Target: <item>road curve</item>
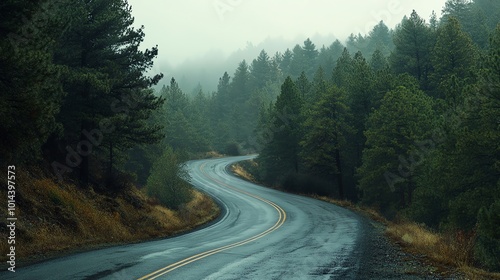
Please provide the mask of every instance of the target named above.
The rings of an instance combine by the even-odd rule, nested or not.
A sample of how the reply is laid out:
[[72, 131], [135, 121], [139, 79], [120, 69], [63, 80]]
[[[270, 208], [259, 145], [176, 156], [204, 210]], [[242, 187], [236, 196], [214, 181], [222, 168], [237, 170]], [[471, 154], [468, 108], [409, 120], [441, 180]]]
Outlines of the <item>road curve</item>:
[[171, 238], [137, 244], [113, 247], [69, 256], [18, 269], [16, 273], [0, 272], [0, 279], [218, 279], [354, 279], [360, 275], [360, 260], [363, 254], [363, 249], [359, 242], [363, 235], [364, 223], [360, 217], [348, 210], [327, 203], [304, 197], [283, 193], [244, 181], [229, 174], [227, 167], [235, 162], [252, 158], [249, 156], [192, 161], [188, 162], [187, 166], [193, 185], [213, 196], [222, 207], [221, 217], [215, 222], [199, 230]]

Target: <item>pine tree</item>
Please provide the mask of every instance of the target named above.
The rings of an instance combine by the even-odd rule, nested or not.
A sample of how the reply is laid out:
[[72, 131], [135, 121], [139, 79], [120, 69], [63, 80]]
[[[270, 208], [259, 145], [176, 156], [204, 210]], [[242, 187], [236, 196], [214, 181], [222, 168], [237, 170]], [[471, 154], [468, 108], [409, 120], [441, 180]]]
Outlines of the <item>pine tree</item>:
[[449, 100], [453, 100], [456, 102], [464, 83], [468, 83], [467, 79], [472, 77], [472, 71], [476, 64], [477, 56], [477, 52], [470, 37], [466, 33], [461, 30], [460, 24], [456, 18], [451, 17], [442, 27], [438, 29], [438, 34], [437, 41], [432, 54], [432, 59], [434, 68], [434, 72], [432, 76], [432, 80], [439, 92], [438, 96]]
[[188, 143], [192, 143], [192, 139], [186, 135], [188, 128], [183, 127], [189, 125], [185, 116], [188, 109], [189, 101], [186, 95], [183, 93], [175, 79], [176, 78], [171, 78], [169, 86], [163, 87], [160, 93], [165, 100], [163, 107], [163, 118], [162, 122], [165, 123], [165, 138], [166, 144], [176, 150], [184, 150], [188, 148], [185, 144]]
[[268, 181], [274, 182], [278, 177], [292, 173], [298, 173], [299, 169], [299, 157], [300, 125], [300, 115], [302, 103], [299, 93], [294, 83], [290, 77], [287, 77], [281, 88], [281, 93], [278, 97], [274, 106], [268, 126], [268, 130], [272, 137], [269, 137], [269, 140], [261, 152], [258, 160], [262, 163], [263, 168], [267, 173], [264, 178]]
[[24, 2], [7, 0], [0, 3], [0, 79], [0, 132], [2, 136], [0, 142], [0, 159], [10, 164], [30, 163], [41, 158], [42, 154], [42, 146], [51, 135], [59, 135], [63, 127], [56, 121], [55, 116], [58, 112], [63, 95], [60, 80], [60, 74], [62, 69], [53, 63], [52, 55], [55, 48], [54, 40], [62, 33], [70, 20], [66, 17], [59, 17], [58, 13], [64, 8], [63, 2], [53, 0]]
[[251, 97], [252, 89], [250, 82], [250, 75], [249, 66], [244, 59], [238, 66], [233, 76], [230, 86], [230, 90], [231, 100], [229, 104], [231, 104], [231, 110], [230, 117], [232, 121], [230, 128], [231, 141], [235, 141], [239, 143], [247, 140], [249, 136], [248, 134], [253, 127], [250, 120], [245, 118], [245, 111], [246, 113], [245, 102]]
[[311, 83], [310, 90], [308, 94], [309, 95], [304, 96], [304, 102], [308, 104], [312, 104], [319, 100], [322, 95], [326, 92], [329, 86], [325, 78], [325, 74], [322, 67], [319, 67], [315, 74]]
[[394, 47], [394, 42], [393, 44], [391, 33], [389, 29], [382, 20], [370, 32], [368, 38], [368, 45], [366, 51], [367, 54], [372, 53], [378, 49], [382, 54], [382, 55], [386, 56], [390, 55], [390, 54]]
[[327, 73], [332, 73], [333, 70], [335, 66], [335, 62], [336, 58], [334, 61], [332, 53], [329, 48], [324, 47], [323, 45], [319, 52], [317, 59], [317, 68], [321, 67]]
[[316, 47], [309, 38], [304, 41], [304, 46], [296, 45], [293, 49], [293, 57], [292, 61], [290, 65], [290, 73], [293, 78], [298, 78], [301, 72], [305, 72], [308, 78], [312, 78], [313, 74], [316, 69], [317, 62], [317, 58], [319, 53]]
[[416, 176], [415, 170], [422, 158], [419, 148], [419, 142], [430, 138], [433, 125], [433, 100], [422, 92], [418, 90], [412, 90], [400, 87], [386, 94], [379, 109], [370, 114], [365, 134], [367, 139], [366, 147], [363, 151], [363, 165], [358, 169], [359, 186], [363, 193], [362, 200], [366, 204], [378, 206], [381, 210], [388, 214], [393, 214], [396, 209], [404, 208], [411, 204]]
[[335, 180], [339, 198], [344, 199], [345, 195], [343, 179], [344, 175], [342, 171], [343, 165], [341, 152], [342, 154], [347, 144], [345, 135], [350, 132], [346, 119], [346, 114], [348, 114], [348, 109], [344, 100], [344, 93], [335, 86], [329, 86], [320, 93], [320, 98], [305, 114], [307, 117], [303, 125], [305, 133], [300, 143], [302, 148], [301, 155], [309, 172], [324, 178], [332, 182]]
[[484, 67], [479, 83], [479, 90], [474, 94], [469, 95], [464, 106], [466, 114], [465, 124], [469, 128], [459, 139], [459, 146], [465, 157], [466, 163], [468, 163], [467, 170], [462, 170], [459, 174], [463, 177], [462, 182], [468, 182], [467, 187], [473, 186], [478, 189], [483, 190], [484, 197], [477, 200], [471, 208], [475, 210], [479, 209], [478, 217], [479, 234], [479, 240], [477, 244], [479, 252], [479, 258], [491, 270], [500, 271], [500, 264], [498, 260], [498, 254], [500, 250], [498, 215], [497, 209], [499, 204], [500, 176], [500, 131], [499, 127], [500, 99], [500, 25], [498, 25], [491, 37], [487, 56], [484, 60]]
[[348, 77], [346, 89], [348, 93], [348, 103], [352, 111], [355, 112], [354, 118], [356, 119], [357, 123], [355, 126], [359, 131], [363, 131], [368, 115], [373, 106], [373, 100], [375, 96], [372, 89], [373, 77], [373, 72], [366, 60], [360, 52], [357, 52], [352, 61], [352, 71]]
[[232, 120], [230, 116], [232, 112], [232, 99], [230, 91], [230, 85], [231, 79], [227, 72], [224, 72], [223, 76], [219, 78], [219, 82], [217, 87], [217, 91], [212, 97], [211, 108], [210, 112], [211, 126], [214, 131], [214, 138], [213, 142], [214, 146], [217, 150], [222, 151], [227, 141], [230, 137], [229, 121]]
[[[443, 11], [442, 23], [446, 23], [451, 18], [457, 19], [464, 30], [476, 45], [483, 49], [486, 49], [488, 45], [488, 39], [489, 33], [495, 26], [498, 22], [498, 18], [494, 25], [487, 26], [489, 25], [488, 16], [493, 14], [497, 16], [499, 15], [498, 10], [495, 10], [493, 6], [493, 11], [486, 11], [480, 6], [485, 3], [480, 1], [458, 0], [448, 0], [445, 4]], [[496, 5], [498, 9], [500, 6]], [[495, 2], [494, 0], [489, 2]]]
[[449, 17], [464, 18], [468, 15], [470, 11], [472, 6], [472, 2], [468, 0], [448, 0], [445, 4], [445, 6], [442, 11], [443, 15], [443, 20], [445, 20], [446, 21]]
[[317, 58], [319, 53], [314, 43], [308, 38], [304, 41], [304, 45], [302, 48], [302, 53], [304, 60], [303, 71], [305, 71], [307, 76], [310, 77], [315, 73], [317, 62], [316, 64]]
[[332, 80], [335, 85], [340, 88], [344, 88], [348, 86], [349, 84], [349, 75], [351, 75], [352, 71], [352, 58], [347, 48], [344, 48], [342, 54], [337, 61], [335, 68], [332, 75]]
[[249, 67], [245, 60], [240, 62], [234, 74], [230, 85], [230, 89], [231, 95], [234, 100], [235, 105], [242, 104], [250, 95], [251, 89], [249, 82], [250, 78], [250, 74]]
[[[366, 140], [363, 134], [366, 126], [366, 122], [371, 111], [375, 104], [376, 96], [372, 87], [374, 80], [373, 71], [366, 61], [361, 52], [357, 52], [347, 67], [348, 72], [344, 73], [344, 80], [345, 86], [342, 88], [346, 90], [346, 102], [353, 117], [348, 120], [349, 125], [353, 127], [353, 133], [348, 135], [350, 144], [349, 155], [349, 164], [345, 164], [350, 168], [349, 173], [354, 174], [356, 169], [361, 165], [362, 153]], [[339, 62], [337, 66], [345, 64]]]
[[271, 74], [271, 63], [270, 58], [266, 52], [262, 50], [257, 58], [252, 61], [251, 67], [251, 82], [253, 88], [259, 90], [264, 88], [269, 81], [273, 78]]
[[433, 9], [430, 20], [429, 21], [429, 26], [432, 32], [436, 32], [438, 28], [439, 24], [439, 21], [437, 15]]
[[283, 75], [287, 76], [292, 74], [291, 71], [291, 67], [293, 59], [293, 52], [289, 49], [288, 49], [283, 53], [282, 58], [278, 68], [280, 68]]
[[397, 73], [408, 73], [417, 78], [420, 84], [423, 89], [429, 89], [429, 76], [432, 70], [431, 57], [430, 58], [431, 51], [434, 45], [434, 37], [432, 31], [421, 17], [414, 11], [413, 11], [409, 19], [405, 17], [395, 30], [393, 38], [395, 47], [395, 49], [390, 58], [391, 68]]
[[388, 61], [381, 51], [377, 49], [375, 52], [374, 51], [370, 60], [370, 65], [375, 72], [383, 70], [389, 67], [388, 62]]
[[[334, 60], [334, 65], [333, 65], [335, 68], [335, 64], [338, 59], [342, 54], [345, 48], [341, 42], [337, 39], [330, 45], [328, 49], [332, 58], [333, 62]], [[326, 71], [328, 72], [326, 73], [332, 73], [330, 72]]]
[[[146, 121], [152, 111], [159, 109], [162, 103], [160, 99], [154, 96], [152, 91], [145, 90], [158, 82], [162, 78], [161, 74], [149, 77], [144, 74], [151, 68], [158, 51], [156, 47], [143, 51], [139, 51], [139, 46], [145, 35], [142, 28], [136, 29], [132, 27], [134, 20], [131, 14], [131, 7], [123, 0], [101, 0], [88, 2], [77, 2], [67, 11], [72, 18], [71, 25], [59, 40], [54, 59], [55, 62], [66, 67], [64, 79], [64, 89], [67, 93], [58, 118], [65, 128], [64, 142], [68, 143], [66, 150], [72, 149], [71, 146], [86, 140], [88, 132], [99, 128], [104, 119], [111, 128], [108, 134], [98, 146], [108, 152], [99, 154], [101, 163], [106, 157], [109, 165], [108, 177], [110, 178], [115, 154], [136, 144], [145, 143], [161, 139], [160, 127], [148, 127]], [[88, 184], [90, 176], [89, 164], [90, 148], [81, 153], [80, 160], [72, 164], [79, 169], [80, 182], [84, 186]]]
[[[422, 168], [423, 175], [418, 180], [418, 187], [415, 192], [415, 203], [410, 210], [411, 215], [415, 220], [426, 223], [434, 228], [470, 230], [475, 224], [479, 207], [470, 201], [480, 200], [485, 193], [483, 188], [474, 188], [475, 184], [470, 181], [478, 178], [470, 173], [471, 169], [476, 173], [476, 160], [469, 158], [468, 154], [473, 154], [474, 148], [466, 149], [460, 146], [467, 146], [466, 142], [483, 133], [471, 133], [465, 122], [467, 104], [475, 94], [477, 90], [475, 70], [476, 64], [476, 50], [469, 36], [461, 30], [460, 24], [456, 18], [450, 16], [445, 23], [437, 29], [437, 41], [432, 54], [434, 72], [431, 77], [433, 85], [437, 90], [435, 95], [440, 98], [438, 104], [438, 131], [445, 136], [443, 140], [436, 143], [437, 149], [428, 156], [428, 164]], [[470, 127], [478, 127], [477, 123]]]
[[486, 26], [488, 30], [495, 30], [499, 22], [498, 23], [498, 18], [500, 18], [500, 2], [496, 1], [488, 0], [474, 0], [473, 4], [484, 15]]
[[[280, 54], [282, 53], [277, 52], [273, 58], [271, 60], [271, 65], [269, 81], [276, 84], [281, 85], [284, 80], [283, 74], [284, 76], [283, 70], [280, 68], [283, 62], [283, 55]], [[276, 94], [274, 97], [278, 96]]]
[[304, 58], [303, 51], [302, 47], [298, 44], [293, 48], [292, 53], [292, 60], [291, 60], [289, 68], [290, 76], [294, 78], [299, 77], [300, 73], [304, 71], [305, 72], [304, 66], [305, 64]]
[[170, 83], [167, 87], [164, 86], [161, 91], [161, 95], [166, 101], [164, 105], [165, 111], [166, 109], [167, 114], [171, 112], [178, 112], [187, 113], [189, 102], [189, 100], [185, 93], [181, 90], [175, 78], [171, 78]]
[[300, 95], [302, 99], [305, 99], [308, 95], [310, 91], [311, 87], [311, 84], [308, 79], [304, 71], [303, 71], [299, 77], [295, 82], [296, 85]]
[[223, 119], [227, 119], [231, 110], [230, 81], [231, 79], [227, 72], [224, 72], [223, 76], [219, 80], [215, 97], [214, 96], [215, 102], [215, 109], [212, 113], [215, 115], [214, 118], [215, 121], [219, 121]]

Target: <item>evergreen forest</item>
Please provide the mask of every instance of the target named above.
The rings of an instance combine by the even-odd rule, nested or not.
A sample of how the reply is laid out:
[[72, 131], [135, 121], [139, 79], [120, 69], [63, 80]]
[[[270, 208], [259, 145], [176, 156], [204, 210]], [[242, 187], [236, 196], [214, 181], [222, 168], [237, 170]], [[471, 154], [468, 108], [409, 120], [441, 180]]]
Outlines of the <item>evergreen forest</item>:
[[[494, 271], [500, 270], [500, 1], [482, 0], [449, 0], [443, 8], [442, 17], [423, 15], [413, 10], [392, 30], [382, 21], [367, 34], [353, 34], [344, 42], [337, 40], [326, 46], [316, 46], [310, 39], [277, 53], [262, 52], [251, 61], [243, 61], [220, 75], [216, 92], [204, 92], [201, 87], [194, 95], [183, 92], [176, 79], [168, 77], [167, 85], [157, 91], [153, 89], [164, 76], [150, 71], [160, 50], [155, 45], [143, 50], [144, 28], [135, 28], [130, 5], [124, 0], [71, 1], [65, 0], [3, 0], [0, 5], [0, 162], [4, 165], [40, 166], [58, 181], [68, 180], [85, 189], [91, 186], [106, 192], [118, 192], [130, 183], [143, 188], [165, 178], [179, 175], [178, 164], [211, 151], [227, 155], [258, 154], [252, 171], [259, 181], [291, 192], [324, 195], [373, 207], [391, 219], [410, 219], [437, 231], [454, 231], [476, 237], [474, 256], [481, 266]], [[178, 190], [166, 199], [174, 208], [190, 198], [181, 181], [172, 179]]]

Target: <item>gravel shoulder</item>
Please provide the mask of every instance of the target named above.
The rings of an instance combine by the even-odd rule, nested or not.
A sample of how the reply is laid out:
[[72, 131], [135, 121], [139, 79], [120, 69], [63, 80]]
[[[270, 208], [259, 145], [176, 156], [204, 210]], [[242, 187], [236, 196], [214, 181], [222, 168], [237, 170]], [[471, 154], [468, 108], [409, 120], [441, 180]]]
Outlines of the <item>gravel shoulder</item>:
[[457, 272], [452, 272], [450, 276], [450, 270], [445, 270], [432, 266], [426, 261], [425, 256], [418, 256], [405, 252], [402, 247], [392, 241], [384, 234], [385, 230], [385, 225], [363, 216], [363, 234], [358, 245], [362, 254], [359, 260], [359, 274], [355, 279], [466, 279]]

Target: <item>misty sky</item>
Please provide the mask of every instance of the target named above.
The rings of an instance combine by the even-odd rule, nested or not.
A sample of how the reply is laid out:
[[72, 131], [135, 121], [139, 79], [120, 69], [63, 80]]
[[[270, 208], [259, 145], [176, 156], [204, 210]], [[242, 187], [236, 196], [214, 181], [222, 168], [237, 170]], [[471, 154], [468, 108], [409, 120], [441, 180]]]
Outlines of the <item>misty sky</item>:
[[128, 0], [132, 6], [136, 24], [145, 26], [146, 38], [143, 46], [148, 48], [158, 44], [160, 52], [159, 59], [175, 66], [187, 59], [201, 56], [210, 51], [221, 51], [228, 54], [246, 46], [248, 41], [256, 45], [268, 38], [282, 38], [288, 40], [297, 39], [296, 43], [301, 43], [308, 37], [318, 34], [325, 36], [334, 35], [343, 42], [350, 33], [368, 33], [376, 23], [382, 20], [391, 28], [400, 22], [404, 15], [409, 15], [414, 8], [420, 16], [428, 20], [433, 9], [439, 16], [446, 0], [422, 0], [418, 1], [402, 0], [276, 0], [269, 1], [258, 0]]

